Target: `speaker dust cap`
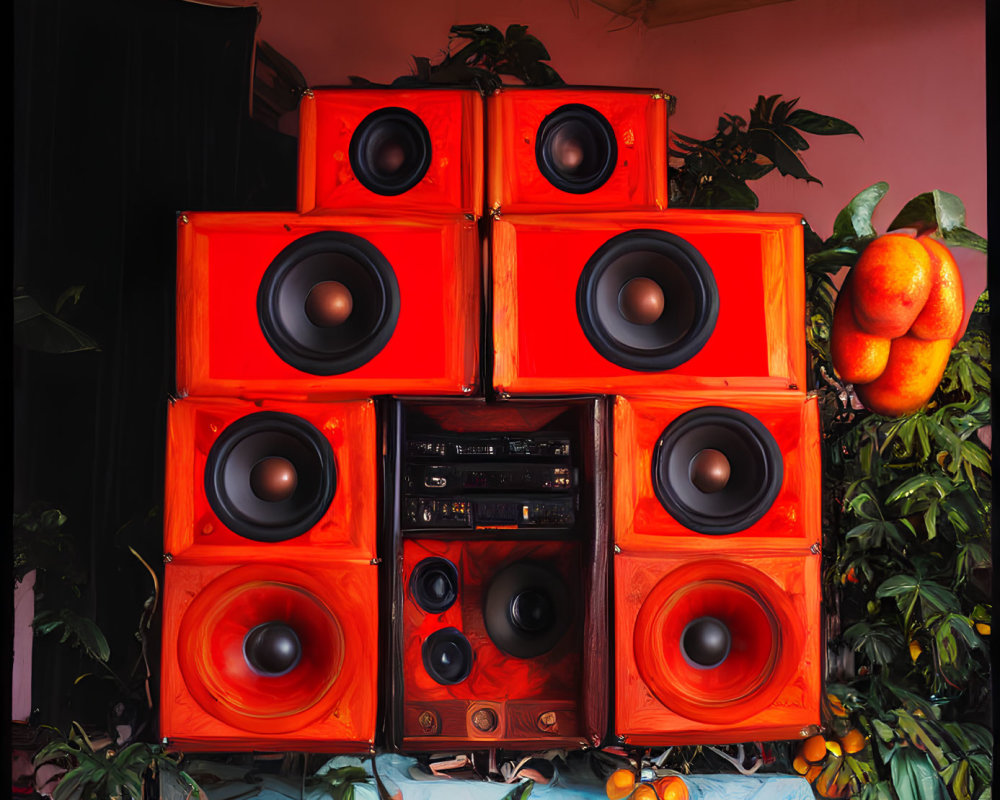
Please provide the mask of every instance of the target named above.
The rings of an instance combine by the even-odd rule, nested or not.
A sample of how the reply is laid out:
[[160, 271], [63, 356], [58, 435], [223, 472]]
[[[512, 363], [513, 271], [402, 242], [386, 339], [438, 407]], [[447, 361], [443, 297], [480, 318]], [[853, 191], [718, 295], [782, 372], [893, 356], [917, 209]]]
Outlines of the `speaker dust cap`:
[[639, 371], [664, 371], [678, 366], [696, 355], [712, 336], [719, 312], [718, 289], [710, 266], [698, 250], [679, 236], [664, 231], [637, 229], [620, 234], [610, 239], [591, 256], [581, 273], [577, 288], [577, 315], [583, 331], [593, 346], [603, 357], [624, 368]]
[[614, 171], [617, 161], [617, 145], [613, 129], [607, 119], [595, 109], [582, 104], [568, 104], [560, 107], [545, 117], [538, 129], [536, 140], [536, 162], [543, 176], [556, 188], [574, 194], [590, 193], [604, 185]]
[[381, 351], [391, 338], [399, 315], [400, 295], [397, 279], [390, 263], [372, 243], [357, 235], [339, 231], [320, 231], [301, 237], [282, 250], [265, 271], [258, 290], [257, 302], [258, 320], [265, 338], [278, 356], [296, 369], [315, 375], [334, 375], [349, 372], [367, 363]]
[[430, 135], [425, 125], [417, 115], [403, 108], [390, 107], [374, 111], [359, 124], [352, 137], [349, 149], [350, 164], [359, 181], [372, 192], [386, 197], [402, 194], [416, 186], [424, 177], [431, 163], [432, 151]]
[[223, 524], [239, 535], [252, 540], [266, 542], [284, 541], [302, 535], [315, 525], [327, 511], [336, 491], [336, 465], [331, 445], [318, 429], [305, 419], [282, 412], [258, 412], [241, 418], [225, 428], [213, 444], [206, 460], [204, 480], [208, 502]]
[[500, 650], [517, 658], [532, 658], [545, 654], [554, 648], [569, 628], [573, 612], [569, 589], [559, 574], [549, 567], [533, 562], [517, 562], [503, 569], [492, 579], [484, 598], [484, 618], [488, 636]]
[[776, 499], [783, 481], [783, 461], [780, 447], [772, 435], [758, 419], [741, 410], [725, 407], [705, 407], [689, 411], [676, 418], [662, 433], [654, 449], [652, 460], [652, 480], [656, 496], [665, 509], [682, 524], [696, 532], [708, 534], [728, 534], [748, 528], [762, 518]]

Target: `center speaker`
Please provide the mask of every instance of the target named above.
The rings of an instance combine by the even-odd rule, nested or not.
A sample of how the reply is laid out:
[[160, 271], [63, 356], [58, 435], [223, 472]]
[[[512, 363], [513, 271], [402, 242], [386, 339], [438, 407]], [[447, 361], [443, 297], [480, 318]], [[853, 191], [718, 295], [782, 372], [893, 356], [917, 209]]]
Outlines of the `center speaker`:
[[276, 213], [198, 213], [180, 217], [177, 290], [177, 382], [180, 395], [323, 399], [368, 396], [384, 393], [466, 395], [477, 387], [481, 305], [480, 246], [476, 223], [466, 217], [386, 219], [345, 216], [304, 216]]
[[806, 380], [801, 218], [796, 215], [676, 210], [663, 212], [520, 216], [502, 216], [491, 224], [492, 278], [493, 387], [500, 393], [538, 395], [595, 392], [636, 396], [709, 389], [773, 390], [803, 387]]

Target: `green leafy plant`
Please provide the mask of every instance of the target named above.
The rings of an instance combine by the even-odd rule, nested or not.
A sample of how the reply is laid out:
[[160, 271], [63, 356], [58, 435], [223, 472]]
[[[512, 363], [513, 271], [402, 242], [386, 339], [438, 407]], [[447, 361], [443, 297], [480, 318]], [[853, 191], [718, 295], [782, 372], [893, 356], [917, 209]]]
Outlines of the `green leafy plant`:
[[818, 179], [809, 173], [799, 154], [810, 146], [802, 134], [823, 135], [860, 134], [853, 126], [839, 119], [796, 107], [798, 99], [782, 100], [781, 95], [760, 96], [749, 114], [749, 119], [727, 113], [719, 118], [716, 133], [705, 140], [674, 133], [670, 156], [681, 163], [670, 169], [670, 202], [673, 207], [755, 209], [759, 200], [748, 184], [777, 169], [780, 174], [819, 183]]

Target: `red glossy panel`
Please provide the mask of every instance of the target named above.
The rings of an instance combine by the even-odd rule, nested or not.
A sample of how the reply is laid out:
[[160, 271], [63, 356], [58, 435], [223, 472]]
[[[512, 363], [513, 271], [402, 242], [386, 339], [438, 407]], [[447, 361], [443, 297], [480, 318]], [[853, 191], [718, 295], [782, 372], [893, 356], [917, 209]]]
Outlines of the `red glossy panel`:
[[[232, 563], [260, 560], [272, 561], [314, 555], [371, 560], [376, 553], [375, 506], [372, 500], [377, 487], [376, 464], [377, 445], [374, 406], [370, 400], [333, 403], [300, 403], [277, 401], [248, 402], [234, 399], [185, 399], [174, 402], [168, 412], [168, 429], [164, 548], [177, 560], [193, 559]], [[205, 488], [205, 465], [212, 446], [229, 426], [248, 415], [263, 411], [275, 411], [293, 415], [310, 423], [331, 443], [336, 467], [336, 490], [329, 508], [316, 525], [301, 536], [281, 542], [257, 542], [238, 535], [224, 525], [209, 504]]]
[[[331, 210], [377, 211], [398, 214], [434, 212], [481, 215], [483, 206], [483, 101], [479, 91], [452, 89], [433, 90], [345, 89], [318, 89], [306, 94], [300, 103], [298, 204], [300, 213]], [[359, 124], [372, 112], [388, 107], [405, 109], [415, 114], [427, 128], [431, 144], [431, 162], [421, 182], [402, 194], [383, 196], [369, 190], [357, 178], [351, 166], [349, 155], [351, 139]]]
[[[514, 394], [554, 394], [580, 392], [661, 396], [664, 391], [731, 388], [782, 389], [806, 386], [806, 360], [804, 326], [805, 297], [800, 216], [789, 214], [678, 210], [653, 213], [505, 217], [493, 223], [492, 248], [494, 361], [493, 382], [498, 391]], [[718, 319], [710, 339], [693, 357], [673, 369], [657, 372], [628, 370], [601, 356], [587, 339], [577, 315], [577, 284], [588, 260], [609, 239], [628, 230], [662, 230], [680, 237], [698, 249], [711, 268], [720, 294]]]
[[[631, 744], [725, 743], [752, 740], [760, 741], [798, 737], [807, 726], [818, 724], [821, 683], [820, 554], [804, 551], [794, 554], [749, 554], [727, 557], [630, 555], [623, 553], [615, 557], [615, 732]], [[688, 616], [716, 613], [726, 619], [733, 632], [734, 664], [701, 671], [691, 669], [670, 642]], [[756, 633], [773, 642], [766, 652], [753, 642]], [[713, 678], [695, 672], [715, 672]]]
[[[194, 750], [294, 749], [333, 752], [366, 752], [374, 741], [377, 673], [377, 569], [366, 562], [315, 560], [311, 563], [295, 562], [239, 566], [168, 563], [165, 570], [160, 732], [172, 745]], [[290, 625], [299, 635], [303, 653], [301, 661], [285, 675], [265, 677], [250, 670], [242, 653], [242, 638], [257, 624], [277, 620]]]
[[[185, 214], [179, 223], [177, 299], [177, 382], [180, 395], [263, 397], [310, 399], [369, 396], [382, 393], [463, 395], [477, 384], [481, 294], [480, 247], [476, 223], [465, 219], [378, 219], [346, 216], [308, 217], [277, 213]], [[257, 317], [257, 294], [262, 277], [274, 258], [288, 245], [309, 234], [321, 231], [341, 231], [367, 239], [392, 265], [400, 290], [400, 311], [391, 339], [370, 361], [341, 375], [315, 375], [298, 370], [281, 359], [267, 342]]]
[[[569, 541], [450, 541], [421, 539], [402, 542], [402, 606], [401, 610], [403, 731], [406, 745], [419, 750], [476, 740], [517, 743], [566, 741], [584, 745], [586, 738], [580, 724], [583, 659], [582, 631], [585, 614], [579, 545]], [[556, 571], [573, 593], [573, 622], [551, 652], [532, 658], [516, 658], [503, 653], [488, 636], [482, 610], [485, 593], [493, 576], [508, 565], [524, 560], [541, 562]], [[466, 635], [474, 651], [470, 676], [458, 684], [440, 685], [426, 671], [422, 657], [422, 644], [431, 633], [452, 626]], [[408, 584], [415, 566], [431, 555], [448, 559], [459, 569], [458, 600], [442, 614], [427, 613], [409, 596]], [[484, 703], [490, 703], [498, 717], [498, 727], [489, 733], [478, 732], [471, 723], [471, 715]], [[430, 735], [420, 721], [424, 711], [438, 718], [437, 728]], [[551, 724], [547, 727], [541, 717], [551, 711]]]
[[[533, 89], [505, 87], [487, 98], [487, 207], [505, 213], [525, 213], [638, 209], [661, 209], [667, 207], [667, 96], [655, 90], [597, 88]], [[582, 104], [599, 112], [609, 123], [614, 133], [618, 152], [614, 172], [602, 186], [586, 194], [576, 194], [556, 188], [544, 176], [537, 166], [536, 149], [539, 127], [547, 116], [560, 107], [568, 104]]]
[[[674, 552], [681, 550], [714, 553], [723, 548], [762, 547], [799, 550], [821, 542], [821, 469], [817, 399], [789, 392], [740, 392], [700, 393], [667, 399], [616, 398], [614, 432], [615, 447], [613, 489], [615, 542], [624, 550]], [[723, 535], [704, 535], [684, 526], [665, 509], [654, 492], [652, 467], [656, 445], [664, 430], [681, 415], [690, 410], [710, 406], [737, 408], [757, 418], [774, 437], [783, 456], [783, 481], [776, 499], [761, 519], [743, 530]]]

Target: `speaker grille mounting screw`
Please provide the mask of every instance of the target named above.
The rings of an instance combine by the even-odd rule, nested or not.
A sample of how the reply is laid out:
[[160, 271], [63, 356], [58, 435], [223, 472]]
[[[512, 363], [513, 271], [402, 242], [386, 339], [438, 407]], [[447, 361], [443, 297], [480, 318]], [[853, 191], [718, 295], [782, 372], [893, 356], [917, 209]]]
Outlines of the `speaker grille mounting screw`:
[[171, 553], [167, 553], [163, 554], [163, 562], [165, 563], [169, 563], [173, 561], [173, 557]]
[[558, 731], [557, 716], [555, 712], [551, 711], [541, 713], [537, 720], [537, 726], [541, 731], [554, 733]]
[[810, 552], [815, 555], [821, 553], [821, 545], [818, 543], [813, 543], [810, 548]]
[[418, 716], [418, 724], [424, 734], [432, 734], [438, 732], [438, 722], [437, 715], [430, 711], [425, 710]]

